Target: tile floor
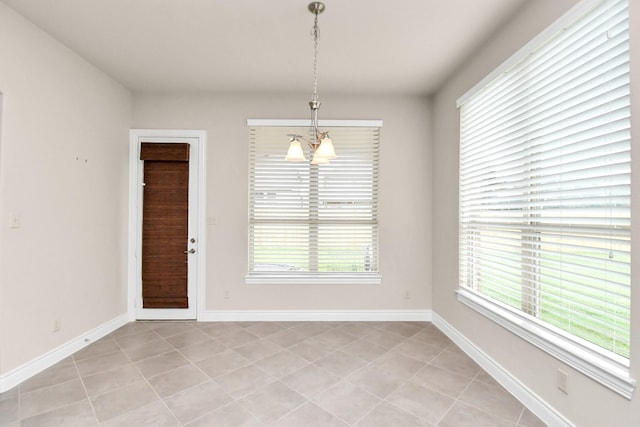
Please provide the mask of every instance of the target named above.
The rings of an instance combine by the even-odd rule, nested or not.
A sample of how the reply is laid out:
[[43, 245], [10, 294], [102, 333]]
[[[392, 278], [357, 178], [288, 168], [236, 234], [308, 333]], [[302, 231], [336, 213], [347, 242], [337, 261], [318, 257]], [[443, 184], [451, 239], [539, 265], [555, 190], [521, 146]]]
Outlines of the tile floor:
[[153, 426], [225, 427], [270, 426], [285, 427], [380, 426], [384, 427], [421, 426], [443, 427], [488, 426], [538, 427], [544, 425], [429, 322], [254, 322], [214, 323], [178, 322], [137, 322], [130, 323], [0, 396], [0, 426]]

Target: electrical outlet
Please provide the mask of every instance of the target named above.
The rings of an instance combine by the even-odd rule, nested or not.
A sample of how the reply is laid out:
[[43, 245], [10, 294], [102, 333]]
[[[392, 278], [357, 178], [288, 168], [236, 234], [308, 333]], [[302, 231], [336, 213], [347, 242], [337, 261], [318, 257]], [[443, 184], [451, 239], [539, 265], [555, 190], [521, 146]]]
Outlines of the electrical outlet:
[[226, 300], [229, 300], [230, 298], [230, 294], [229, 290], [225, 289], [223, 294], [223, 298]]
[[410, 291], [408, 290], [406, 290], [404, 296], [405, 299], [410, 299], [411, 297]]
[[60, 331], [61, 327], [61, 323], [60, 318], [53, 319], [52, 332], [55, 332], [53, 333]]
[[18, 213], [11, 213], [10, 216], [10, 228], [14, 229], [21, 228], [22, 224], [21, 219], [21, 215]]
[[557, 388], [566, 394], [568, 394], [568, 373], [560, 369], [558, 369], [557, 374]]

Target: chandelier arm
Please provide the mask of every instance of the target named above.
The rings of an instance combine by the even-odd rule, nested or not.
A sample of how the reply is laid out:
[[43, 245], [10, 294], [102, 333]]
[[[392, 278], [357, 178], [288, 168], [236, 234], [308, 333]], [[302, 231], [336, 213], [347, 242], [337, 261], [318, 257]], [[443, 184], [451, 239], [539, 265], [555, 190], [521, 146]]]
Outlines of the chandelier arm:
[[[317, 138], [313, 141], [299, 134], [287, 134], [287, 136], [293, 140], [293, 139], [297, 139], [299, 141], [307, 143], [310, 148], [315, 151], [321, 140]], [[329, 132], [321, 133], [323, 132], [319, 133], [321, 137]]]

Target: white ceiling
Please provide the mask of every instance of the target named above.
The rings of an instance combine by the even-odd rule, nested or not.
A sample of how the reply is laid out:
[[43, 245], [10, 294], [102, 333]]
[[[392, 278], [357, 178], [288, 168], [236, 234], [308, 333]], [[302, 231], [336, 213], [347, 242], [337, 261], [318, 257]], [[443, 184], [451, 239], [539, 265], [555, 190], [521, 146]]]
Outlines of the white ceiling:
[[[313, 40], [310, 33], [314, 17], [307, 9], [308, 0], [1, 0], [133, 91], [312, 91]], [[429, 94], [438, 87], [455, 68], [526, 0], [325, 0], [326, 10], [319, 18], [321, 33], [318, 71], [319, 92], [364, 93], [406, 93]]]

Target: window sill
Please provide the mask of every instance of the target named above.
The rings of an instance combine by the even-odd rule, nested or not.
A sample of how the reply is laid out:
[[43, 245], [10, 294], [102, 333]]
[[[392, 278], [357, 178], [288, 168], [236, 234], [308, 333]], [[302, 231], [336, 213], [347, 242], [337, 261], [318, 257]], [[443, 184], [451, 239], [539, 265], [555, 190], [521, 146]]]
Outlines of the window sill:
[[296, 273], [292, 274], [270, 273], [250, 273], [245, 276], [245, 283], [248, 285], [380, 285], [382, 279], [380, 275], [376, 273], [335, 274], [312, 274]]
[[464, 288], [458, 288], [457, 293], [458, 300], [493, 321], [575, 369], [624, 397], [630, 400], [635, 387], [635, 380], [630, 377], [628, 359], [601, 350], [596, 346], [571, 340], [559, 331], [542, 323], [535, 322], [528, 316], [508, 306], [489, 299], [474, 291]]

